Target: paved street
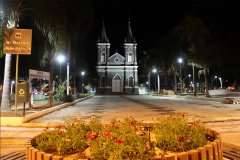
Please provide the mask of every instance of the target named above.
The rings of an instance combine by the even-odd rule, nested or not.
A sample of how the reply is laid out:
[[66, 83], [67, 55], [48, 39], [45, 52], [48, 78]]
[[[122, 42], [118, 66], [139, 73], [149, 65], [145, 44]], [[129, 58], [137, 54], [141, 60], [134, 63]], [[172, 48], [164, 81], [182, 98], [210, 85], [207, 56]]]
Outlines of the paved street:
[[[73, 106], [68, 107], [40, 117], [29, 122], [30, 123], [46, 123], [40, 128], [10, 127], [1, 127], [1, 154], [12, 151], [21, 151], [25, 150], [25, 145], [28, 139], [33, 136], [42, 132], [47, 122], [48, 123], [63, 123], [63, 117], [67, 118], [71, 116], [76, 117], [83, 117], [88, 118], [93, 116], [99, 118], [104, 122], [108, 121], [112, 118], [117, 116], [120, 117], [124, 117], [132, 115], [138, 120], [151, 121], [153, 117], [156, 118], [161, 115], [168, 115], [177, 112], [182, 112], [189, 115], [189, 121], [200, 119], [206, 122], [206, 126], [217, 131], [221, 134], [223, 142], [235, 144], [240, 146], [240, 105], [226, 104], [219, 99], [199, 97], [193, 98], [194, 97], [172, 96], [161, 96], [141, 95], [137, 96], [133, 95], [125, 96], [96, 96], [78, 103]], [[231, 119], [237, 119], [232, 122]]]
[[107, 95], [103, 96], [95, 96], [89, 99], [76, 104], [76, 105], [68, 107], [46, 115], [31, 121], [31, 123], [62, 123], [63, 121], [62, 117], [66, 118], [71, 116], [76, 117], [83, 117], [88, 118], [93, 116], [100, 118], [103, 122], [108, 121], [112, 118], [117, 116], [122, 117], [133, 115], [137, 120], [152, 121], [152, 117], [156, 118], [161, 115], [166, 115], [173, 114], [177, 112], [184, 113], [189, 116], [189, 120], [191, 121], [194, 119], [200, 119], [206, 121], [229, 119], [236, 117], [240, 117], [240, 105], [228, 104], [221, 102], [217, 99], [214, 102], [214, 99], [209, 99], [212, 101], [206, 101], [206, 99], [197, 98], [195, 99], [190, 99], [186, 97], [181, 96], [162, 96], [140, 95], [126, 95], [116, 96]]

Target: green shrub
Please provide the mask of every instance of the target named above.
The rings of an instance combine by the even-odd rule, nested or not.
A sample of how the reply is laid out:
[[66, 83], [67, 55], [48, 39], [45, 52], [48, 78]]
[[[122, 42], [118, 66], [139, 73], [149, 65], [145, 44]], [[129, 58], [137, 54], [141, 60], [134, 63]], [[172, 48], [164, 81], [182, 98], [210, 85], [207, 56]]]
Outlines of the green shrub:
[[63, 100], [65, 102], [72, 102], [74, 100], [72, 95], [64, 95]]
[[196, 148], [201, 147], [207, 144], [207, 141], [205, 131], [206, 130], [202, 121], [194, 121], [189, 127], [188, 123], [188, 119], [186, 115], [184, 114], [174, 114], [176, 115], [171, 115], [164, 117], [162, 116], [158, 118], [155, 126], [152, 131], [155, 135], [156, 141], [156, 146], [161, 149], [164, 150], [179, 152], [186, 151], [193, 149], [198, 149]]

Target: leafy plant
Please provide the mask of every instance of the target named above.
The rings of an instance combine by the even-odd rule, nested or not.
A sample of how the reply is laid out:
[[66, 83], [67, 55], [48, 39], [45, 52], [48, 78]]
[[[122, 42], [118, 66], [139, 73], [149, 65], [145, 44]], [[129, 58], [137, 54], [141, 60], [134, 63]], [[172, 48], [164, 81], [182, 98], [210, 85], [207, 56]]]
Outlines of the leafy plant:
[[64, 91], [66, 87], [66, 84], [67, 80], [65, 80], [62, 82], [60, 81], [58, 85], [58, 89], [53, 91], [56, 91], [56, 94], [54, 95], [54, 99], [58, 101], [63, 101], [64, 96], [63, 98]]
[[55, 129], [50, 130], [48, 126], [45, 128], [43, 133], [38, 137], [36, 139], [35, 147], [42, 151], [50, 153], [54, 153], [55, 151], [58, 155], [62, 155], [65, 154], [74, 150], [77, 151], [87, 147], [88, 145], [86, 142], [86, 135], [88, 131], [89, 133], [89, 126], [85, 124], [85, 120], [84, 119], [80, 119], [72, 118], [72, 117], [68, 119], [65, 119], [65, 124], [63, 125], [58, 125], [53, 128]]
[[63, 98], [63, 102], [72, 102], [74, 99], [72, 95], [71, 94], [69, 95], [64, 95]]
[[[142, 123], [138, 122], [132, 117], [128, 117], [122, 120], [118, 118], [112, 119], [110, 123], [100, 126], [102, 130], [97, 130], [89, 135], [88, 136], [89, 143], [91, 151], [91, 157], [95, 159], [107, 159], [111, 160], [115, 159], [134, 158], [147, 158], [149, 155], [149, 150], [147, 147], [149, 140], [148, 136], [144, 130]], [[95, 123], [91, 124], [94, 125]]]
[[186, 115], [184, 114], [173, 114], [175, 115], [171, 115], [164, 117], [160, 117], [156, 120], [156, 124], [152, 132], [153, 132], [156, 139], [156, 146], [163, 150], [174, 151], [180, 152], [198, 148], [203, 146], [207, 144], [207, 140], [205, 136], [205, 129], [204, 124], [200, 121], [194, 121], [189, 127], [188, 123], [188, 119]]

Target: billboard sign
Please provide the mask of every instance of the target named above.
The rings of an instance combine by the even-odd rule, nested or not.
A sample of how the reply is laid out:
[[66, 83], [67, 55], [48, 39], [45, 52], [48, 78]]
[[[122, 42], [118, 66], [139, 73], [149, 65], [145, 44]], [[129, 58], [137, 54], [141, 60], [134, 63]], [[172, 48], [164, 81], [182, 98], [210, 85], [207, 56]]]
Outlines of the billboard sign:
[[30, 29], [13, 29], [13, 30], [9, 32], [5, 31], [4, 41], [3, 46], [3, 54], [18, 54], [27, 55], [31, 55], [32, 37], [32, 30]]

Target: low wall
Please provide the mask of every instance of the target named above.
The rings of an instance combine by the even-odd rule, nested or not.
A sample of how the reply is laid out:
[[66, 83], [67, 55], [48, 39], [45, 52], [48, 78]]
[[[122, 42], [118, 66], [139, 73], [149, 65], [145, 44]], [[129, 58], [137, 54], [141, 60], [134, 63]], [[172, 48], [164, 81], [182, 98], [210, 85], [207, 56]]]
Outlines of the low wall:
[[45, 95], [43, 94], [33, 94], [33, 100], [41, 100], [45, 99]]
[[230, 92], [239, 92], [240, 90], [238, 89], [221, 89], [217, 90], [209, 90], [209, 95], [226, 95]]
[[[45, 95], [43, 94], [33, 94], [33, 100], [44, 100], [45, 99]], [[11, 94], [11, 100], [15, 100], [15, 94]]]

